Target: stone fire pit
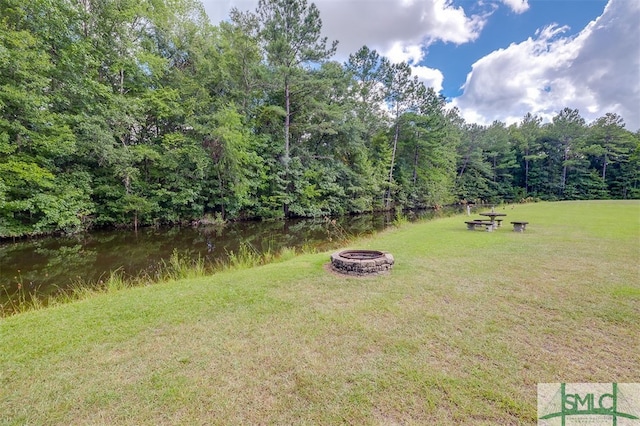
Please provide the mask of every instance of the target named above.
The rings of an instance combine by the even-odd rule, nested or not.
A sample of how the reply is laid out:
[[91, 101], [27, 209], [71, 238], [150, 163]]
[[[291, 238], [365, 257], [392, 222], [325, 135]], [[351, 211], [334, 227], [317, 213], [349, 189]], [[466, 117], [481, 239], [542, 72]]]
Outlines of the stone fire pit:
[[387, 273], [393, 266], [394, 262], [394, 258], [390, 253], [372, 250], [345, 250], [331, 255], [331, 268], [336, 272], [343, 274], [360, 276]]

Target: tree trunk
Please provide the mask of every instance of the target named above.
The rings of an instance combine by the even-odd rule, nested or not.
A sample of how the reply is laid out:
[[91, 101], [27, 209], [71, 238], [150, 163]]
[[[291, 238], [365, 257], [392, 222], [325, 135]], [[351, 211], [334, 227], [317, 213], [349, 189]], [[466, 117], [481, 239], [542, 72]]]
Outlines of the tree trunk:
[[567, 170], [568, 168], [567, 163], [569, 156], [569, 149], [568, 145], [566, 145], [564, 150], [563, 167], [561, 179], [561, 194], [564, 194], [566, 185], [567, 175]]
[[221, 173], [219, 169], [218, 170], [217, 174], [218, 176], [219, 190], [221, 202], [221, 210], [222, 220], [226, 219], [225, 199], [224, 194], [224, 186]]
[[391, 163], [390, 167], [389, 178], [388, 182], [389, 186], [387, 190], [386, 205], [386, 209], [390, 209], [391, 195], [391, 186], [393, 179], [393, 172], [397, 147], [399, 136], [399, 118], [398, 113], [396, 117], [396, 122], [394, 140]]
[[528, 180], [529, 178], [529, 158], [528, 160], [529, 153], [528, 149], [526, 150], [525, 151], [525, 194], [529, 194], [529, 184]]
[[464, 161], [459, 174], [458, 175], [458, 180], [461, 179], [466, 169], [466, 165], [467, 166], [470, 159], [470, 154], [466, 156], [465, 155]]
[[416, 144], [415, 152], [414, 155], [413, 174], [413, 184], [414, 188], [416, 186], [417, 178], [417, 169], [418, 165], [419, 153], [418, 145]]
[[288, 170], [288, 164], [290, 157], [290, 89], [289, 85], [288, 78], [285, 78], [285, 127], [284, 131], [285, 145], [285, 165]]
[[[285, 169], [285, 187], [287, 192], [291, 191], [289, 166], [290, 160], [290, 89], [288, 77], [285, 77], [285, 118], [284, 141], [285, 139], [284, 147], [285, 151], [283, 160]], [[289, 214], [289, 204], [285, 201], [283, 204], [283, 213], [286, 218]]]

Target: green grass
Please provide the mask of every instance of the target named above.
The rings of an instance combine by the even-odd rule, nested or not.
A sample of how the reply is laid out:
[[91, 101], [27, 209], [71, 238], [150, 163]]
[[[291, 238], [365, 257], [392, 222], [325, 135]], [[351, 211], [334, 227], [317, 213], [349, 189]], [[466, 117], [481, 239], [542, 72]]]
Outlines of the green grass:
[[168, 281], [199, 278], [222, 271], [251, 268], [268, 263], [283, 261], [296, 256], [296, 248], [284, 247], [276, 252], [269, 250], [261, 253], [249, 244], [242, 244], [237, 252], [227, 252], [228, 260], [220, 261], [209, 267], [205, 263], [204, 259], [200, 257], [193, 259], [188, 255], [182, 255], [175, 249], [167, 261], [162, 261], [157, 269], [152, 273], [142, 273], [136, 276], [127, 276], [119, 269], [111, 272], [96, 283], [86, 282], [80, 278], [67, 287], [46, 295], [41, 294], [21, 284], [17, 292], [5, 295], [5, 300], [0, 303], [0, 317], [5, 317], [20, 313], [47, 308], [76, 301], [94, 297], [100, 294], [118, 291], [128, 288], [153, 285]]
[[[526, 204], [505, 207], [505, 225], [496, 232], [466, 231], [465, 215], [417, 224], [400, 223], [397, 228], [350, 244], [354, 247], [391, 251], [397, 262], [390, 275], [367, 278], [340, 277], [324, 269], [330, 253], [287, 255], [284, 261], [247, 269], [233, 269], [210, 276], [192, 277], [149, 286], [114, 290], [78, 301], [0, 319], [0, 424], [192, 425], [197, 424], [536, 424], [536, 385], [540, 382], [640, 382], [640, 201], [600, 201]], [[526, 233], [511, 232], [510, 220], [529, 220]]]

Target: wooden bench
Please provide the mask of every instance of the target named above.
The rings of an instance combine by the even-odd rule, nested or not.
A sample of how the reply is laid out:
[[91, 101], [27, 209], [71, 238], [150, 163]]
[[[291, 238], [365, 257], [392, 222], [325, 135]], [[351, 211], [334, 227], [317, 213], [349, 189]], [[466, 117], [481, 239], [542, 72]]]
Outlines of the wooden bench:
[[486, 230], [486, 231], [491, 232], [493, 229], [493, 224], [489, 221], [478, 220], [474, 220], [472, 221], [466, 221], [468, 231], [469, 230], [474, 230], [477, 228], [475, 227], [484, 226]]
[[524, 232], [526, 228], [526, 225], [530, 222], [522, 221], [512, 221], [511, 224], [513, 224], [515, 233], [516, 232]]

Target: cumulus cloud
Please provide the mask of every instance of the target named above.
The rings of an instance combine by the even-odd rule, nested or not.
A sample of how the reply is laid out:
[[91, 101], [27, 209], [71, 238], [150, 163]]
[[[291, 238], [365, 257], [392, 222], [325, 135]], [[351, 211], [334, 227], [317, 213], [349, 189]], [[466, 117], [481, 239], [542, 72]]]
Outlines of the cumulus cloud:
[[412, 50], [418, 47], [423, 49], [435, 41], [451, 42], [457, 44], [465, 43], [476, 40], [486, 22], [486, 16], [479, 15], [467, 16], [462, 8], [453, 6], [450, 0], [379, 0], [375, 1], [361, 0], [342, 1], [338, 0], [317, 0], [315, 2], [321, 13], [324, 33], [330, 38], [339, 40], [338, 57], [345, 57], [354, 52], [364, 45], [377, 50], [385, 56], [399, 50]]
[[[314, 3], [318, 7], [323, 24], [323, 33], [332, 40], [338, 40], [340, 44], [338, 54], [339, 58], [345, 58], [365, 45], [382, 53], [386, 53], [399, 43], [408, 46], [420, 45], [424, 47], [435, 41], [451, 42], [457, 44], [465, 43], [476, 39], [486, 22], [487, 15], [477, 15], [467, 16], [463, 8], [454, 6], [450, 0], [308, 0], [309, 4]], [[211, 22], [215, 24], [227, 18], [230, 10], [234, 7], [240, 10], [255, 10], [259, 0], [203, 0], [203, 4]], [[504, 0], [517, 3], [521, 0]]]
[[467, 77], [463, 95], [453, 100], [452, 105], [457, 106], [468, 121], [487, 123], [495, 120], [517, 123], [528, 111], [549, 120], [565, 107], [577, 108], [587, 121], [591, 121], [611, 111], [622, 116], [630, 130], [634, 131], [640, 127], [640, 53], [638, 45], [640, 38], [640, 2], [624, 0], [611, 0], [600, 17], [591, 23], [573, 38], [562, 36], [566, 28], [553, 25], [539, 30], [535, 37], [493, 52], [477, 61]]
[[520, 14], [528, 10], [529, 8], [528, 0], [501, 0], [503, 4], [504, 4], [509, 7], [512, 11], [518, 14]]
[[404, 62], [411, 63], [419, 63], [424, 58], [425, 52], [421, 44], [404, 44], [401, 42], [395, 42], [391, 47], [386, 50], [385, 55], [391, 62], [396, 63]]
[[412, 69], [413, 75], [415, 75], [424, 83], [426, 87], [432, 87], [437, 93], [441, 91], [443, 87], [444, 75], [440, 70], [427, 67], [423, 66], [413, 66]]
[[[467, 16], [463, 8], [454, 6], [450, 0], [308, 0], [318, 7], [323, 24], [323, 32], [329, 39], [339, 41], [338, 50], [335, 59], [342, 62], [364, 45], [376, 50], [394, 62], [406, 62], [411, 65], [414, 72], [424, 83], [438, 91], [442, 89], [443, 76], [442, 71], [418, 65], [424, 58], [428, 46], [437, 41], [458, 44], [476, 41], [489, 15], [485, 14]], [[241, 10], [256, 10], [258, 0], [202, 0], [206, 11], [214, 24], [228, 17], [228, 13], [233, 6]]]

